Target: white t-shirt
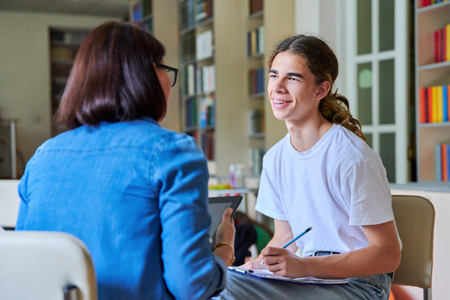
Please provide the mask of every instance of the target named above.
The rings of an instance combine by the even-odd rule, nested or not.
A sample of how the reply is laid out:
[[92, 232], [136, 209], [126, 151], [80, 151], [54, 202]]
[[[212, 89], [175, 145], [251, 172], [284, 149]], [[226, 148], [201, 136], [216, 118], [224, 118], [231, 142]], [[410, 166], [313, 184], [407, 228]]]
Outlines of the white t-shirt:
[[379, 155], [368, 146], [362, 139], [342, 126], [335, 124], [310, 150], [300, 153], [292, 147], [289, 133], [267, 152], [263, 160], [263, 167], [256, 208], [259, 212], [278, 220], [288, 221], [295, 237], [311, 225], [314, 229], [296, 241], [298, 247], [302, 249], [304, 256], [310, 255], [317, 251], [333, 251], [343, 253], [365, 247], [370, 245], [360, 225], [372, 225], [384, 223], [394, 219], [390, 189], [386, 176], [386, 172]]

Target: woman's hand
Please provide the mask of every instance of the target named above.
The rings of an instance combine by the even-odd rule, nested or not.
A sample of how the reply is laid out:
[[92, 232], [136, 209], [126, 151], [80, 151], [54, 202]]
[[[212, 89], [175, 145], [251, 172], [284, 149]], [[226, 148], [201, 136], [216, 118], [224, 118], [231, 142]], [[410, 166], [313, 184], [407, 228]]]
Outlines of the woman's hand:
[[269, 271], [276, 275], [292, 278], [304, 277], [306, 276], [303, 264], [302, 259], [287, 249], [275, 247], [266, 247], [261, 251], [261, 255], [260, 257], [264, 260], [264, 264], [258, 267], [266, 266]]
[[235, 234], [235, 230], [234, 221], [231, 217], [231, 215], [233, 211], [230, 207], [223, 213], [222, 220], [222, 221], [218, 227], [217, 231], [216, 232], [216, 243], [222, 242], [226, 242], [229, 243], [234, 246]]
[[216, 235], [216, 244], [223, 242], [231, 244], [229, 245], [223, 245], [220, 247], [215, 249], [214, 254], [219, 257], [229, 266], [234, 260], [234, 247], [235, 231], [234, 220], [231, 218], [232, 210], [230, 207], [224, 213], [222, 217], [222, 221], [217, 230]]

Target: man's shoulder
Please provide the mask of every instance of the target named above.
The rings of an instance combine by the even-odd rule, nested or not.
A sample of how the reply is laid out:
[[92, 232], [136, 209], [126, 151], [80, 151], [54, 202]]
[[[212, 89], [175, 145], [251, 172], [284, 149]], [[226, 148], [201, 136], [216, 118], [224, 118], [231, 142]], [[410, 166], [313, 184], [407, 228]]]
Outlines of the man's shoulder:
[[335, 149], [339, 155], [334, 155], [335, 159], [345, 161], [347, 165], [353, 165], [360, 162], [367, 161], [374, 161], [377, 163], [381, 163], [381, 160], [378, 154], [361, 138], [355, 134], [351, 131], [340, 125], [340, 129], [338, 133], [337, 143], [334, 145]]

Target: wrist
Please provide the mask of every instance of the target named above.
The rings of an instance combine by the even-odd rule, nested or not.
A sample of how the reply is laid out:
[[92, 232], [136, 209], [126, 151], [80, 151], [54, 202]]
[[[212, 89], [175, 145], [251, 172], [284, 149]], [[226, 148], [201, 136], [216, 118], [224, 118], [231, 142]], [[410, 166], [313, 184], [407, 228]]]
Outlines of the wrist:
[[[213, 252], [216, 253], [216, 252], [220, 252], [224, 253], [225, 250], [223, 249], [227, 249], [227, 248], [232, 250], [231, 256], [229, 255], [228, 255], [230, 258], [229, 262], [227, 266], [231, 266], [233, 263], [235, 259], [235, 252], [233, 244], [226, 242], [217, 242], [213, 248]], [[226, 261], [221, 254], [220, 256], [226, 263]], [[230, 254], [230, 252], [231, 251], [227, 250], [227, 253]]]

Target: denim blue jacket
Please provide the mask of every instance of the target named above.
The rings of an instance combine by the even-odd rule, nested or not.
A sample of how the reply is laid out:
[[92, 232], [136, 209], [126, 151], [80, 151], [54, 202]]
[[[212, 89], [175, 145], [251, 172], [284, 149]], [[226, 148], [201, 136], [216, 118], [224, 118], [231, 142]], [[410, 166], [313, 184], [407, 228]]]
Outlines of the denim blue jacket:
[[207, 205], [207, 189], [208, 173], [205, 158], [194, 139], [186, 135], [172, 132], [162, 128], [151, 118], [129, 122], [105, 123], [95, 127], [83, 126], [64, 133], [45, 142], [28, 163], [19, 185], [19, 194], [22, 199], [16, 229], [58, 231], [73, 234], [82, 240], [90, 250], [97, 276], [99, 299], [207, 299], [224, 288], [226, 277], [226, 264], [211, 252], [208, 233], [211, 222]]

